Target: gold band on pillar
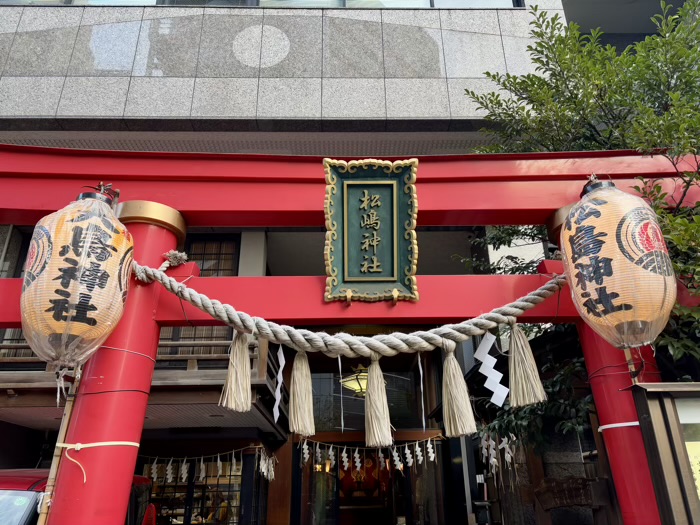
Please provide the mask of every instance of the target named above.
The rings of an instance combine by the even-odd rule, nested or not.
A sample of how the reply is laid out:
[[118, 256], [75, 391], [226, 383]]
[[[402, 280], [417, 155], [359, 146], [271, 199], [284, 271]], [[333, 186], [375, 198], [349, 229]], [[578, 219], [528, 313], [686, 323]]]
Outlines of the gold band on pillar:
[[178, 240], [178, 245], [182, 246], [184, 242], [186, 233], [186, 223], [180, 212], [175, 209], [163, 204], [150, 201], [136, 200], [119, 203], [117, 210], [117, 215], [120, 221], [125, 224], [137, 222], [158, 225], [174, 233]]
[[548, 219], [546, 224], [549, 242], [558, 246], [560, 241], [560, 234], [562, 226], [568, 215], [572, 205], [569, 205], [561, 208], [554, 212]]

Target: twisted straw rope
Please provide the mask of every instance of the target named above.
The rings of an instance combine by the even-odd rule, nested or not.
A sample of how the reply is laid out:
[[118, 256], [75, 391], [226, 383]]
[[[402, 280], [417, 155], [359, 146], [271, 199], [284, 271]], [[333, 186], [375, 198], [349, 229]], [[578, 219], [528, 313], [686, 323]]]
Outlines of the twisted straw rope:
[[[559, 291], [565, 282], [565, 276], [556, 276], [539, 288], [513, 302], [472, 319], [456, 324], [449, 324], [426, 331], [418, 331], [407, 334], [398, 332], [390, 334], [379, 334], [371, 337], [355, 336], [346, 333], [328, 334], [324, 332], [315, 332], [279, 324], [235, 310], [232, 306], [209, 298], [166, 275], [163, 271], [140, 265], [134, 261], [133, 268], [136, 278], [144, 283], [159, 282], [165, 289], [216, 319], [232, 327], [239, 332], [253, 334], [276, 344], [282, 344], [301, 352], [321, 352], [330, 357], [336, 358], [340, 355], [347, 358], [389, 357], [402, 353], [411, 353], [429, 351], [444, 345], [443, 338], [458, 343], [502, 325], [514, 323], [516, 318], [544, 301]], [[177, 265], [171, 261], [170, 267]]]

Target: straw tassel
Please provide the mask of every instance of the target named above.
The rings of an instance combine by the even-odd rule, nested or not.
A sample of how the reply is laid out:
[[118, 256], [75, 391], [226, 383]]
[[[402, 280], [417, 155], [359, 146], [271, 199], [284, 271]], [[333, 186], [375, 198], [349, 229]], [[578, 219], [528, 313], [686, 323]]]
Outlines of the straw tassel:
[[249, 356], [247, 335], [234, 331], [234, 338], [231, 345], [229, 355], [229, 363], [227, 377], [220, 398], [219, 405], [237, 412], [246, 412], [251, 410], [252, 403], [250, 361]]
[[387, 397], [385, 384], [382, 372], [378, 362], [380, 356], [372, 352], [371, 359], [371, 363], [368, 369], [367, 389], [365, 399], [365, 413], [366, 445], [369, 447], [388, 447], [393, 443]]
[[509, 361], [510, 377], [509, 381], [510, 387], [510, 407], [520, 407], [545, 401], [547, 398], [528, 339], [522, 330], [517, 324], [513, 324], [511, 330], [510, 353]]
[[315, 434], [315, 429], [313, 411], [313, 405], [312, 382], [310, 369], [306, 353], [302, 351], [298, 351], [293, 364], [290, 394], [289, 419], [290, 431], [303, 436], [311, 436]]
[[477, 430], [467, 387], [464, 375], [454, 354], [456, 344], [450, 340], [443, 340], [443, 348], [446, 354], [443, 366], [442, 401], [443, 419], [447, 437], [456, 437], [475, 434]]

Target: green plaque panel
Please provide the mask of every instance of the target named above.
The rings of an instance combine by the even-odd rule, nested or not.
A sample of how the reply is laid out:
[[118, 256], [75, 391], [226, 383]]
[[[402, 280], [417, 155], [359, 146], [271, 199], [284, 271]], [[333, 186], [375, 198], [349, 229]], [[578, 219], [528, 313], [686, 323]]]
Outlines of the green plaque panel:
[[326, 187], [325, 215], [326, 221], [325, 263], [327, 275], [325, 301], [341, 300], [346, 301], [419, 300], [415, 276], [418, 252], [415, 232], [417, 212], [417, 201], [415, 185], [418, 161], [414, 159], [393, 162], [370, 159], [349, 162], [325, 159]]

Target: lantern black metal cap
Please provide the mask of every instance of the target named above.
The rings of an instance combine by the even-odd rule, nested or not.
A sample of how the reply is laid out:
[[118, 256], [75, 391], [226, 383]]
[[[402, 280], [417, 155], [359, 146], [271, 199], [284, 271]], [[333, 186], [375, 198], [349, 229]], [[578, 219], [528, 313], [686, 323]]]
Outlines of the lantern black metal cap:
[[611, 181], [603, 181], [599, 180], [593, 174], [590, 180], [584, 187], [580, 195], [582, 197], [598, 189], [610, 187], [615, 187], [615, 184]]
[[83, 193], [79, 194], [76, 200], [95, 199], [102, 201], [110, 205], [113, 203], [113, 199], [109, 196], [101, 193], [87, 192], [89, 193]]

